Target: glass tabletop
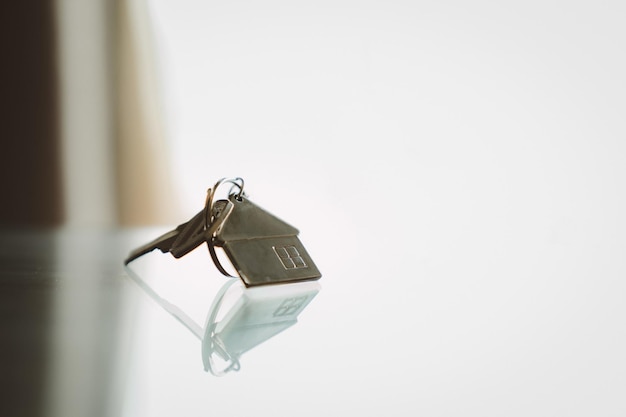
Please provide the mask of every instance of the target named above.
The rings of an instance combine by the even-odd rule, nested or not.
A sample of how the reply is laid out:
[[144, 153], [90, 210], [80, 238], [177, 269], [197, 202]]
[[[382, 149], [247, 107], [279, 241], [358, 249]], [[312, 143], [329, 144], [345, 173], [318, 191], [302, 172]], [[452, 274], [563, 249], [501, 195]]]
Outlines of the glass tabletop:
[[177, 260], [156, 250], [124, 267], [121, 261], [130, 249], [158, 235], [162, 230], [93, 232], [3, 233], [2, 240], [3, 356], [8, 389], [4, 406], [27, 415], [77, 416], [266, 415], [431, 415], [589, 415], [621, 415], [626, 409], [622, 396], [626, 381], [623, 260], [601, 248], [583, 247], [567, 251], [557, 245], [541, 248], [531, 260], [492, 246], [488, 257], [480, 255], [486, 246], [467, 247], [457, 259], [424, 259], [413, 256], [393, 241], [375, 241], [356, 235], [341, 244], [318, 246], [305, 241], [324, 276], [318, 281], [246, 289], [239, 279], [225, 278], [216, 271], [204, 246]]

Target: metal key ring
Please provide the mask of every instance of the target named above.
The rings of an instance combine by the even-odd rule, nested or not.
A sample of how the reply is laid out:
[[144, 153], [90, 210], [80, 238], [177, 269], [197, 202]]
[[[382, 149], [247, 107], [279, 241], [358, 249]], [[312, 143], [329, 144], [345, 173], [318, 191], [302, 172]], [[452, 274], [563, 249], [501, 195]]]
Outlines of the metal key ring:
[[233, 190], [236, 186], [239, 190], [236, 196], [237, 201], [241, 201], [242, 197], [244, 194], [244, 181], [241, 177], [237, 177], [232, 179], [222, 178], [217, 181], [213, 187], [207, 190], [207, 195], [205, 200], [204, 217], [204, 230], [209, 229], [210, 225], [214, 221], [213, 210], [213, 201], [217, 191], [218, 187], [225, 183], [230, 183], [232, 184], [231, 188], [228, 193], [230, 195], [234, 195]]
[[[215, 183], [215, 185], [207, 190], [207, 196], [205, 201], [204, 216], [204, 230], [208, 231], [215, 220], [213, 213], [213, 201], [219, 186], [225, 183], [231, 183], [232, 186], [228, 193], [230, 195], [236, 195], [233, 191], [234, 187], [240, 188], [235, 197], [238, 201], [241, 201], [244, 194], [244, 181], [240, 176], [232, 179], [222, 178]], [[207, 236], [206, 242], [211, 257], [216, 267], [224, 276], [231, 277], [235, 277], [226, 270], [222, 265], [216, 253], [214, 245], [215, 231], [211, 236]]]

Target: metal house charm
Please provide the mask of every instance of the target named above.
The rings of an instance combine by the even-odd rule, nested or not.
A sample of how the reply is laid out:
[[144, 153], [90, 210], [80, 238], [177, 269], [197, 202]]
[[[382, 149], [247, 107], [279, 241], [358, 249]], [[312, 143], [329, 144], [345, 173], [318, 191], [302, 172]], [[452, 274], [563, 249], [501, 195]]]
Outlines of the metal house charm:
[[242, 196], [240, 201], [234, 196], [230, 196], [230, 200], [234, 206], [216, 236], [215, 245], [223, 248], [241, 278], [247, 286], [258, 285], [277, 282], [290, 282], [304, 280], [316, 279], [320, 277], [320, 273], [297, 236], [298, 230], [257, 206]]

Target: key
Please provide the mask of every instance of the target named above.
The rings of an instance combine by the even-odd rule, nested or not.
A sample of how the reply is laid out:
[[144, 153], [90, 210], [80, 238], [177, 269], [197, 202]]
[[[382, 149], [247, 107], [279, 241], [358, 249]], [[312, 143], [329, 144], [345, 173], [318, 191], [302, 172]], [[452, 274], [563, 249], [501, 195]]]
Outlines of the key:
[[175, 258], [179, 258], [185, 255], [207, 240], [211, 239], [217, 230], [232, 211], [233, 205], [230, 201], [224, 200], [218, 200], [214, 205], [212, 211], [214, 219], [213, 223], [205, 231], [205, 212], [203, 211], [197, 214], [180, 233], [172, 245], [170, 251]]
[[132, 251], [125, 261], [126, 265], [139, 257], [156, 249], [160, 250], [164, 253], [170, 252], [176, 258], [180, 258], [193, 250], [201, 244], [210, 239], [229, 214], [233, 207], [232, 203], [226, 200], [219, 200], [214, 203], [212, 212], [215, 219], [209, 228], [205, 231], [205, 212], [204, 210], [195, 215], [191, 220], [180, 225], [175, 229], [144, 245]]
[[[208, 192], [204, 210], [187, 222], [180, 225], [174, 230], [131, 252], [125, 264], [155, 249], [159, 249], [164, 253], [169, 252], [176, 258], [182, 257], [203, 243], [207, 243], [210, 255], [215, 265], [223, 275], [231, 276], [222, 265], [215, 251], [215, 247], [221, 247], [244, 283], [248, 287], [262, 285], [321, 279], [321, 274], [298, 237], [299, 230], [251, 202], [243, 192], [243, 179], [237, 178], [232, 180], [221, 179]], [[222, 183], [231, 183], [239, 192], [230, 192], [227, 200], [212, 201], [217, 189]], [[211, 212], [211, 218], [207, 219], [207, 212]]]

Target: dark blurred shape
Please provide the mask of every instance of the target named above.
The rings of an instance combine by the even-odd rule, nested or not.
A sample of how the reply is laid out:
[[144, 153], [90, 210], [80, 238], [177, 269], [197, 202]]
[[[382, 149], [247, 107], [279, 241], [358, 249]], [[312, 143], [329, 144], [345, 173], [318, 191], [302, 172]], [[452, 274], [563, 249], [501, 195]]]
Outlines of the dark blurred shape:
[[0, 416], [45, 416], [44, 402], [49, 362], [48, 358], [51, 297], [54, 282], [50, 273], [55, 254], [53, 236], [48, 233], [23, 233], [0, 234], [0, 366], [2, 370], [0, 378], [0, 389], [2, 393], [0, 404]]
[[124, 283], [121, 260], [129, 245], [121, 233], [61, 229], [52, 231], [0, 231], [0, 417], [35, 417], [120, 416], [115, 388], [112, 384], [121, 307], [120, 289]]
[[54, 24], [54, 2], [48, 0], [0, 1], [0, 32], [2, 59], [0, 78], [1, 82], [0, 109], [2, 115], [0, 129], [2, 144], [0, 151], [0, 189], [2, 193], [2, 203], [0, 207], [0, 226], [55, 226], [63, 221], [58, 119], [56, 48]]

